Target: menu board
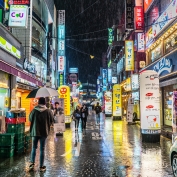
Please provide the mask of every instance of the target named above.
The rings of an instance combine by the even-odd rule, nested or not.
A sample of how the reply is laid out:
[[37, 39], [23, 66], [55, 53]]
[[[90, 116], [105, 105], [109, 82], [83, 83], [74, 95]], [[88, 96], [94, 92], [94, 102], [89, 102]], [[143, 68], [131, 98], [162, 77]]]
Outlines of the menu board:
[[141, 73], [140, 74], [140, 100], [141, 120], [141, 128], [142, 134], [158, 134], [161, 132], [160, 121], [160, 107], [159, 88], [159, 78], [158, 73], [152, 70], [148, 70]]
[[106, 94], [104, 96], [105, 104], [105, 114], [110, 115], [112, 114], [112, 92], [108, 91], [104, 93]]

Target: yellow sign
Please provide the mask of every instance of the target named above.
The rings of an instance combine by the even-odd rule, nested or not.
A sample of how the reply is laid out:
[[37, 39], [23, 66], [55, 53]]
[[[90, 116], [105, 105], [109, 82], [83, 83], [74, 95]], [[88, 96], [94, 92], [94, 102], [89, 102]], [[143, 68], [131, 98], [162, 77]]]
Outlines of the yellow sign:
[[127, 71], [134, 71], [134, 45], [133, 40], [126, 40], [125, 43], [125, 60], [126, 64], [125, 69]]
[[127, 78], [126, 81], [126, 91], [131, 91], [131, 78]]
[[70, 114], [70, 88], [67, 86], [60, 86], [58, 90], [59, 94], [59, 98], [63, 98], [64, 100], [64, 112], [65, 116], [69, 116]]
[[10, 98], [9, 97], [5, 97], [4, 102], [4, 107], [8, 108], [10, 104], [9, 105]]
[[113, 87], [113, 116], [122, 116], [122, 95], [121, 86], [119, 84], [115, 84]]

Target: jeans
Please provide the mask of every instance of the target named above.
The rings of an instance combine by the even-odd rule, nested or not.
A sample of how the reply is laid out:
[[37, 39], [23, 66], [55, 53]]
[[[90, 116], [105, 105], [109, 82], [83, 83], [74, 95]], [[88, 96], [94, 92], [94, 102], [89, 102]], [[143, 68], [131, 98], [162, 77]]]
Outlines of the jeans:
[[78, 130], [80, 118], [76, 118], [75, 121], [75, 128], [77, 128]]
[[96, 113], [96, 119], [98, 125], [100, 122], [100, 113]]
[[40, 142], [40, 166], [41, 168], [44, 164], [44, 154], [45, 146], [46, 138], [48, 137], [43, 137], [35, 136], [37, 137], [32, 137], [32, 144], [31, 159], [31, 163], [35, 163], [36, 151], [38, 143], [39, 140]]
[[82, 129], [86, 129], [86, 127], [87, 117], [83, 118], [81, 118], [82, 122]]

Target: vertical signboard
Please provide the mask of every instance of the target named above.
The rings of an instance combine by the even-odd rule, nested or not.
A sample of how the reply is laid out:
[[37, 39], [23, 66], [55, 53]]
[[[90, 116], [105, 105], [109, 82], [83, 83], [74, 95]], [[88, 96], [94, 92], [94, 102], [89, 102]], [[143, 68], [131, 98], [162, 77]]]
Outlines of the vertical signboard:
[[62, 72], [60, 72], [59, 75], [59, 86], [65, 85], [64, 84], [64, 77]]
[[133, 121], [133, 113], [134, 103], [132, 98], [129, 98], [127, 108], [127, 118], [126, 116], [127, 122], [132, 123]]
[[70, 114], [70, 88], [67, 86], [60, 86], [58, 90], [59, 94], [59, 98], [63, 98], [64, 100], [64, 112], [65, 116], [69, 116]]
[[59, 72], [63, 72], [64, 71], [65, 57], [63, 56], [58, 56], [58, 70]]
[[113, 87], [113, 116], [117, 117], [118, 116], [122, 116], [122, 97], [121, 86], [119, 84], [115, 84]]
[[173, 112], [172, 127], [172, 134], [173, 132], [172, 137], [172, 142], [174, 142], [174, 139], [177, 135], [177, 91], [173, 91], [173, 103], [172, 101], [173, 105], [173, 111], [171, 112]]
[[141, 6], [137, 6], [134, 8], [134, 12], [135, 26], [135, 30], [142, 31], [144, 30], [144, 16], [143, 7]]
[[112, 113], [112, 92], [108, 91], [107, 92], [106, 91], [104, 95], [105, 105], [105, 114], [107, 115], [111, 115]]
[[10, 6], [10, 10], [9, 17], [8, 26], [12, 27], [16, 27], [27, 28], [28, 20], [28, 6], [24, 5], [12, 5]]
[[141, 128], [142, 134], [160, 134], [161, 130], [160, 123], [160, 106], [159, 87], [159, 78], [158, 73], [152, 70], [148, 70], [141, 73], [140, 74], [140, 100], [141, 120]]
[[103, 69], [102, 71], [103, 85], [103, 91], [106, 91], [107, 89], [107, 77], [108, 73], [107, 75], [107, 69]]
[[125, 43], [125, 62], [126, 60], [125, 69], [127, 71], [133, 71], [134, 69], [134, 47], [133, 40], [126, 40]]
[[139, 75], [137, 74], [132, 74], [131, 77], [131, 87], [133, 91], [140, 89], [139, 88]]
[[153, 1], [154, 0], [144, 0], [144, 13], [146, 13]]
[[145, 52], [145, 48], [144, 50], [145, 46], [145, 40], [144, 33], [137, 33], [138, 43], [138, 47], [137, 51], [140, 52]]
[[126, 14], [125, 15], [126, 23], [126, 27], [124, 28], [128, 29], [132, 29], [133, 31], [134, 27], [134, 1], [132, 0], [126, 0], [126, 4], [125, 8], [127, 8], [125, 10]]
[[112, 69], [109, 68], [108, 71], [108, 83], [112, 83]]
[[111, 45], [113, 41], [113, 29], [112, 28], [108, 28], [108, 45]]

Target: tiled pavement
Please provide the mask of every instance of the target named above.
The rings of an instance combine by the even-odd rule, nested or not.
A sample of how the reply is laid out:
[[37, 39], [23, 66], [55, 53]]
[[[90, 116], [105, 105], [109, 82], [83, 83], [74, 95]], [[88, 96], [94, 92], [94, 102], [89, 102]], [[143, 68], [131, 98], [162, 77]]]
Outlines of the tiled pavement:
[[[76, 134], [72, 125], [62, 136], [55, 137], [52, 130], [47, 140], [46, 149], [45, 165], [48, 167], [45, 173], [39, 173], [39, 162], [38, 157], [36, 161], [35, 171], [28, 172], [29, 159], [30, 155], [30, 148], [25, 154], [19, 155], [9, 159], [4, 160], [0, 159], [0, 176], [5, 177], [28, 177], [32, 176], [39, 177], [37, 176], [56, 177], [128, 177], [173, 177], [169, 161], [169, 149], [171, 145], [171, 140], [162, 137], [160, 143], [151, 144], [149, 143], [142, 143], [141, 140], [139, 127], [136, 125], [127, 125], [125, 121], [112, 121], [110, 117], [105, 119], [102, 114], [101, 125], [99, 126], [95, 125], [95, 120], [94, 115], [88, 117], [87, 129], [85, 133], [81, 132], [81, 130]], [[39, 157], [39, 150], [36, 156]]]

